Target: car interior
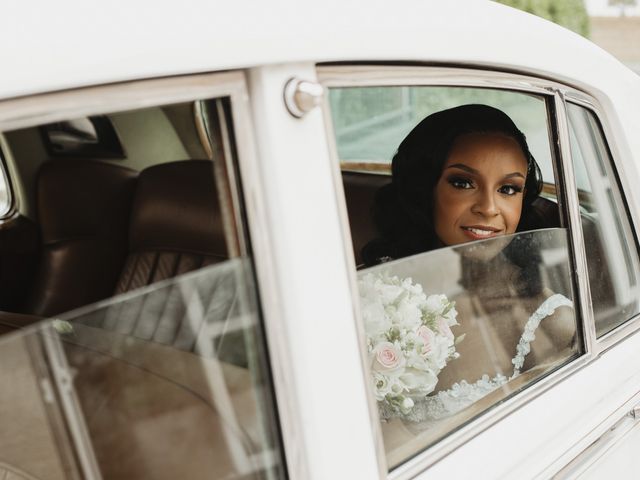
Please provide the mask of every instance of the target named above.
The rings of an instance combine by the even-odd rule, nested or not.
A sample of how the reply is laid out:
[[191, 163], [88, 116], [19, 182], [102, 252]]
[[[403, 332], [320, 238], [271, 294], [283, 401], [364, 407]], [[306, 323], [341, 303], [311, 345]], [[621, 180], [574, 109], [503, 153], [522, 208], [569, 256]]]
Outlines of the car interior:
[[[109, 117], [120, 135], [127, 158], [93, 158], [83, 156], [81, 151], [51, 155], [45, 144], [44, 126], [5, 133], [5, 154], [13, 159], [17, 178], [11, 178], [22, 193], [20, 207], [11, 218], [1, 224], [2, 247], [0, 268], [2, 323], [11, 329], [11, 324], [22, 325], [36, 319], [51, 317], [130, 290], [228, 259], [229, 253], [213, 166], [195, 135], [195, 128], [187, 128], [189, 107], [182, 105], [177, 107], [157, 108]], [[145, 152], [141, 143], [153, 146], [159, 144]]]
[[[61, 336], [67, 363], [74, 373], [74, 395], [80, 400], [76, 410], [53, 413], [41, 395], [23, 382], [15, 385], [16, 396], [4, 398], [0, 410], [14, 413], [3, 421], [7, 432], [24, 429], [35, 439], [28, 447], [9, 434], [0, 436], [0, 448], [11, 464], [34, 467], [33, 458], [41, 452], [43, 478], [65, 478], [78, 460], [62, 446], [76, 442], [65, 427], [60, 428], [60, 416], [81, 418], [91, 438], [92, 450], [104, 478], [221, 478], [233, 474], [235, 478], [254, 478], [264, 466], [246, 459], [271, 443], [257, 425], [266, 416], [256, 413], [261, 404], [261, 372], [251, 372], [247, 352], [252, 336], [251, 310], [243, 306], [239, 233], [242, 221], [232, 197], [227, 152], [221, 147], [219, 119], [212, 114], [206, 126], [202, 120], [209, 108], [229, 108], [225, 99], [196, 103], [186, 103], [68, 121], [5, 132], [2, 141], [3, 166], [10, 172], [13, 209], [0, 226], [0, 334], [6, 334], [0, 354], [18, 362], [11, 334], [23, 329], [26, 339], [41, 319], [64, 318]], [[170, 438], [178, 419], [194, 428], [180, 437], [190, 449], [177, 451], [173, 442], [157, 442], [158, 437]], [[43, 375], [31, 362], [19, 362], [12, 370], [24, 378]], [[68, 465], [58, 465], [57, 458], [66, 458]], [[40, 350], [28, 349], [38, 359]]]

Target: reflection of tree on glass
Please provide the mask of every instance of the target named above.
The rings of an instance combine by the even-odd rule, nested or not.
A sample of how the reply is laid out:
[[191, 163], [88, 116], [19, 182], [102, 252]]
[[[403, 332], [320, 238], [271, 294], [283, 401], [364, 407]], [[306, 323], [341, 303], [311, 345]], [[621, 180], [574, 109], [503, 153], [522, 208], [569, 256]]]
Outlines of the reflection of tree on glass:
[[[393, 181], [378, 192], [374, 214], [380, 237], [365, 246], [362, 256], [369, 266], [445, 247], [450, 248], [381, 266], [400, 276], [416, 278], [428, 293], [443, 293], [456, 302], [459, 326], [455, 328], [455, 335], [466, 334], [465, 340], [457, 347], [461, 357], [447, 365], [441, 373], [436, 390], [447, 396], [454, 383], [467, 380], [468, 400], [436, 415], [452, 414], [499, 386], [507, 389], [507, 379], [518, 377], [520, 370], [544, 371], [551, 365], [567, 359], [575, 349], [575, 323], [571, 306], [571, 287], [568, 281], [549, 281], [555, 278], [568, 278], [564, 231], [513, 235], [518, 232], [558, 226], [557, 205], [539, 197], [542, 185], [540, 170], [528, 147], [525, 137], [506, 114], [494, 108], [482, 105], [465, 105], [430, 115], [420, 122], [401, 143], [392, 163]], [[553, 275], [549, 252], [559, 246], [564, 248], [560, 275]], [[433, 418], [435, 412], [420, 410], [413, 419]], [[457, 270], [452, 267], [451, 259], [456, 259]], [[477, 381], [488, 374], [485, 383]]]

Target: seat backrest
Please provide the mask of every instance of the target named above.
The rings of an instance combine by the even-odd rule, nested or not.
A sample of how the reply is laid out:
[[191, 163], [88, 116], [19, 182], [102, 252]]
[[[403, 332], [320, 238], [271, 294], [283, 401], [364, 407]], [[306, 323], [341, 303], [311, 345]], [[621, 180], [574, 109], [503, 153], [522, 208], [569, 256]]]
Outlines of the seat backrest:
[[[188, 160], [155, 165], [140, 172], [133, 203], [129, 231], [129, 252], [114, 293], [120, 294], [227, 260], [228, 256], [223, 220], [214, 176], [213, 163], [207, 160]], [[193, 350], [203, 321], [211, 316], [188, 313], [194, 301], [206, 312], [213, 307], [217, 314], [227, 312], [233, 305], [233, 295], [225, 295], [225, 288], [218, 288], [222, 285], [220, 273], [226, 270], [220, 265], [215, 272], [204, 269], [206, 273], [175, 283], [160, 282], [157, 290], [147, 289], [129, 297], [124, 297], [114, 304], [74, 320], [84, 324], [147, 340], [166, 344], [186, 350]]]
[[111, 296], [127, 255], [127, 230], [132, 198], [137, 176], [135, 171], [116, 165], [81, 159], [48, 161], [42, 165], [37, 178], [37, 212], [41, 233], [41, 254], [33, 285], [26, 304], [22, 310], [26, 313], [43, 316], [55, 315]]
[[343, 172], [342, 175], [345, 195], [356, 265], [362, 264], [361, 249], [370, 241], [374, 239], [378, 236], [377, 231], [373, 219], [373, 208], [376, 192], [383, 186], [391, 182], [391, 177], [387, 175], [374, 174], [351, 172]]
[[212, 162], [208, 160], [187, 160], [155, 165], [144, 170], [140, 173], [134, 198], [129, 229], [129, 253], [114, 293], [121, 293], [226, 260], [228, 256], [222, 216], [216, 187]]
[[518, 227], [518, 231], [525, 231], [550, 228], [557, 228], [561, 227], [560, 214], [559, 208], [557, 203], [544, 197], [537, 197], [532, 203], [526, 215], [523, 213], [521, 221]]

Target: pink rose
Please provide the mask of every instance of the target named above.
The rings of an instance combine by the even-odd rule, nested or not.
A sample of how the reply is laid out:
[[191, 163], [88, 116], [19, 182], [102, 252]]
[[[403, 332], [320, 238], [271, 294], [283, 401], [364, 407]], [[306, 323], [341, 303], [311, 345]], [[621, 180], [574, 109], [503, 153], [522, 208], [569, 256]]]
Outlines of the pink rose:
[[425, 326], [421, 326], [416, 332], [419, 337], [423, 340], [422, 354], [426, 355], [430, 353], [432, 349], [435, 338], [435, 333], [429, 328]]
[[446, 319], [442, 317], [440, 317], [437, 322], [438, 328], [439, 333], [447, 338], [452, 341], [454, 340], [454, 335], [450, 328]]
[[374, 352], [376, 364], [375, 366], [377, 370], [392, 370], [400, 366], [403, 360], [402, 355], [391, 342], [382, 342], [375, 347]]

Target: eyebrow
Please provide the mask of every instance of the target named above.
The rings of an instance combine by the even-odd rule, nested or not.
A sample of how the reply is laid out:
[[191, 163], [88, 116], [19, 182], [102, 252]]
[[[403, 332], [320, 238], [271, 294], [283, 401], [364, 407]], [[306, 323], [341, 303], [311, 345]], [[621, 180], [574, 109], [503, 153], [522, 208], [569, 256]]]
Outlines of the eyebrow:
[[[455, 168], [460, 169], [472, 174], [477, 175], [481, 172], [473, 168], [463, 164], [457, 163], [446, 167], [446, 169]], [[518, 172], [514, 172], [504, 176], [505, 179], [519, 177], [525, 180], [525, 176]]]

